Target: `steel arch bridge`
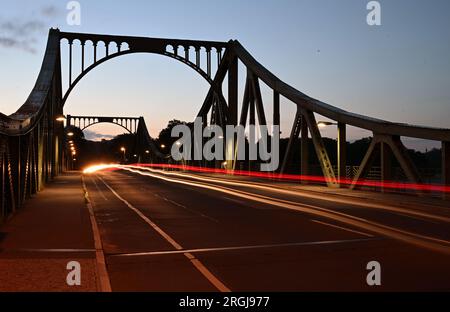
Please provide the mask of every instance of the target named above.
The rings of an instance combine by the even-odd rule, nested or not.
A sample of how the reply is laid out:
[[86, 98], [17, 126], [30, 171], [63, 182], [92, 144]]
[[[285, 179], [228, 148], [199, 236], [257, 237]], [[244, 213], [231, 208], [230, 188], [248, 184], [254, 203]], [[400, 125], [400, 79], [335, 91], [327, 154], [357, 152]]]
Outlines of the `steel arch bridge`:
[[107, 123], [114, 124], [121, 127], [131, 134], [136, 133], [138, 128], [139, 122], [142, 117], [116, 117], [94, 116], [77, 116], [67, 115], [67, 126], [71, 126], [78, 127], [82, 132], [88, 128], [97, 124], [103, 123]]
[[[281, 80], [254, 59], [252, 55], [236, 40], [225, 42], [150, 38], [61, 32], [57, 29], [51, 29], [43, 62], [36, 84], [24, 105], [15, 113], [10, 116], [0, 115], [0, 177], [1, 212], [3, 216], [13, 212], [28, 197], [42, 188], [44, 184], [62, 171], [65, 157], [63, 125], [56, 121], [56, 117], [62, 115], [65, 102], [77, 84], [93, 69], [109, 60], [121, 56], [136, 53], [152, 53], [169, 57], [190, 67], [208, 82], [210, 87], [197, 115], [203, 118], [204, 124], [233, 125], [267, 125], [265, 110], [268, 104], [273, 106], [273, 125], [280, 125], [280, 97], [287, 99], [297, 110], [281, 172], [291, 161], [292, 148], [301, 137], [301, 174], [308, 174], [308, 136], [310, 135], [324, 176], [329, 186], [337, 186], [340, 177], [345, 176], [346, 156], [346, 126], [352, 126], [373, 132], [373, 138], [351, 187], [366, 175], [376, 155], [381, 157], [382, 180], [390, 179], [391, 156], [395, 157], [410, 181], [419, 182], [421, 178], [400, 138], [409, 137], [442, 142], [442, 178], [445, 185], [450, 185], [450, 130], [396, 123], [348, 112], [304, 94]], [[338, 126], [338, 174], [335, 173], [317, 125], [315, 113], [336, 122]], [[240, 61], [247, 70], [242, 104], [238, 105], [238, 65]], [[63, 93], [61, 48], [68, 48], [68, 89]], [[151, 145], [151, 140], [143, 118], [139, 118], [137, 133], [142, 145]], [[79, 43], [81, 67], [77, 76], [73, 65], [74, 43]], [[261, 92], [261, 82], [272, 90], [273, 100], [264, 104]], [[86, 53], [92, 53], [92, 64], [87, 64]], [[152, 148], [156, 157], [166, 157]], [[227, 88], [227, 99], [223, 95], [224, 84]], [[98, 53], [102, 48], [105, 53]]]

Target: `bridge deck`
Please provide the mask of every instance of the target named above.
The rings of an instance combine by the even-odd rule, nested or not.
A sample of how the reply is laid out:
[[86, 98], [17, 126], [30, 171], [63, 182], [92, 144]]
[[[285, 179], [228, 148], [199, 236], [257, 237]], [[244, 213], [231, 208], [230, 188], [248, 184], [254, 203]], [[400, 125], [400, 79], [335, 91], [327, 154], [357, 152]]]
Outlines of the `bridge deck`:
[[[138, 172], [153, 175], [147, 176], [127, 171], [104, 172], [84, 177], [99, 229], [112, 291], [211, 291], [228, 289], [236, 291], [370, 290], [366, 283], [366, 264], [374, 259], [382, 264], [383, 284], [376, 290], [448, 290], [450, 277], [448, 247], [448, 213], [441, 207], [428, 209], [420, 204], [412, 204], [409, 197], [401, 197], [410, 202], [407, 210], [396, 210], [397, 204], [381, 205], [384, 201], [359, 200], [336, 194], [321, 194], [322, 198], [309, 196], [315, 192], [280, 193], [280, 189], [291, 190], [294, 185], [271, 186], [273, 190], [257, 189], [247, 185], [224, 185], [212, 178], [230, 182], [225, 177], [207, 177], [209, 181], [197, 181], [198, 176], [172, 176], [143, 169]], [[71, 174], [60, 178], [48, 188], [27, 203], [25, 208], [11, 221], [0, 229], [3, 234], [0, 257], [0, 286], [10, 291], [19, 285], [28, 290], [47, 290], [64, 289], [67, 260], [80, 260], [83, 270], [82, 290], [95, 290], [95, 254], [91, 251], [81, 252], [43, 252], [43, 249], [94, 249], [93, 239], [79, 175]], [[369, 223], [376, 222], [393, 229], [409, 232], [411, 241], [395, 239], [390, 231], [380, 235], [377, 229], [338, 221], [321, 214], [325, 209]], [[258, 202], [241, 194], [251, 193], [253, 198], [264, 196], [271, 202]], [[283, 208], [279, 204], [291, 202], [299, 211]], [[438, 252], [432, 250], [435, 243], [445, 247]], [[48, 276], [41, 285], [43, 267]], [[314, 207], [312, 214], [301, 210], [308, 207]], [[419, 238], [424, 241], [423, 246], [416, 245]], [[432, 237], [435, 241], [422, 238], [418, 235]], [[24, 252], [23, 248], [42, 249]]]

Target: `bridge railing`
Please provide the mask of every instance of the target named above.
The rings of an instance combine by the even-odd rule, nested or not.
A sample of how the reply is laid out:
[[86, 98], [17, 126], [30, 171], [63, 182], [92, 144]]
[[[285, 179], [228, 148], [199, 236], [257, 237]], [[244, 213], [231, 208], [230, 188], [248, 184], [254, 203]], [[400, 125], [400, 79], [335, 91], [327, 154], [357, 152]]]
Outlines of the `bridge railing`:
[[41, 189], [46, 182], [50, 180], [62, 171], [63, 157], [63, 125], [56, 120], [57, 116], [62, 115], [61, 96], [61, 79], [59, 41], [59, 35], [57, 31], [52, 29], [49, 34], [49, 38], [42, 66], [36, 83], [24, 105], [20, 107], [18, 111], [10, 116], [0, 115], [0, 222], [22, 205], [25, 199], [31, 196]]

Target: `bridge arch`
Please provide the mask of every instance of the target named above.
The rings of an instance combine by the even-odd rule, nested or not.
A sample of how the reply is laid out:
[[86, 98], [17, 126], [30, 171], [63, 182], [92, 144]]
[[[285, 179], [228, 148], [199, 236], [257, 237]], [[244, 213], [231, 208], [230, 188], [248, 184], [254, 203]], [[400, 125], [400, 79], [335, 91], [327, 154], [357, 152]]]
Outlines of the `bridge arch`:
[[[60, 32], [60, 46], [63, 41], [67, 40], [69, 47], [69, 86], [62, 99], [63, 107], [69, 96], [77, 84], [90, 72], [98, 66], [110, 60], [120, 56], [139, 53], [149, 53], [162, 55], [176, 60], [186, 65], [194, 70], [213, 87], [212, 59], [211, 52], [214, 48], [217, 55], [217, 69], [222, 61], [222, 51], [227, 48], [228, 43], [221, 42], [183, 40], [145, 38], [103, 35], [76, 34]], [[72, 81], [73, 42], [80, 42], [81, 48], [81, 73]], [[85, 68], [85, 46], [87, 42], [91, 42], [94, 50], [93, 63]], [[99, 59], [97, 57], [97, 48], [101, 42], [105, 47], [105, 56]], [[201, 65], [201, 52], [206, 53], [206, 72]], [[117, 48], [117, 52], [110, 54], [110, 47], [113, 43]], [[193, 48], [195, 52], [195, 60], [190, 60], [190, 52]], [[184, 50], [184, 55], [180, 54], [180, 50]], [[129, 48], [122, 51], [122, 47]]]
[[142, 117], [115, 117], [93, 116], [74, 116], [68, 115], [67, 120], [68, 126], [73, 126], [77, 127], [82, 131], [83, 131], [95, 125], [105, 123], [113, 124], [125, 129], [128, 133], [133, 134], [137, 132], [141, 118]]

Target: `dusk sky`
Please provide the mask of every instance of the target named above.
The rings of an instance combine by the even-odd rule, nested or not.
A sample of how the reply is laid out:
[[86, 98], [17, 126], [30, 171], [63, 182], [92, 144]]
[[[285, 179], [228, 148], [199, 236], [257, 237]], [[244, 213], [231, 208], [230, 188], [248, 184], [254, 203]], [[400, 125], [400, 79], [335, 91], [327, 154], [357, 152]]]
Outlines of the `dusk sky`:
[[[8, 115], [14, 112], [24, 103], [34, 84], [40, 68], [50, 27], [57, 27], [64, 31], [155, 37], [225, 41], [236, 38], [260, 62], [281, 79], [304, 93], [335, 106], [357, 113], [393, 121], [437, 127], [450, 128], [450, 4], [449, 0], [419, 1], [408, 0], [380, 1], [382, 26], [369, 26], [366, 22], [367, 0], [293, 0], [269, 1], [265, 0], [215, 1], [210, 0], [188, 1], [113, 1], [99, 0], [81, 1], [81, 26], [69, 26], [66, 22], [68, 1], [0, 0], [0, 112]], [[208, 89], [207, 83], [190, 68], [169, 58], [151, 54], [124, 56], [105, 63], [87, 75], [72, 93], [65, 107], [65, 114], [144, 116], [152, 136], [156, 136], [171, 118], [192, 121], [200, 108]], [[294, 103], [282, 101], [282, 134], [288, 137], [295, 110]], [[103, 135], [114, 135], [122, 132], [120, 128], [109, 125], [91, 127], [90, 131]], [[366, 130], [350, 129], [349, 140], [371, 135]], [[407, 146], [421, 148], [434, 146], [429, 143], [406, 141]], [[331, 127], [322, 132], [325, 136], [334, 137], [337, 132]], [[67, 68], [67, 51], [63, 49], [63, 69]], [[270, 94], [263, 87], [266, 103], [271, 104]]]

